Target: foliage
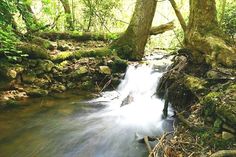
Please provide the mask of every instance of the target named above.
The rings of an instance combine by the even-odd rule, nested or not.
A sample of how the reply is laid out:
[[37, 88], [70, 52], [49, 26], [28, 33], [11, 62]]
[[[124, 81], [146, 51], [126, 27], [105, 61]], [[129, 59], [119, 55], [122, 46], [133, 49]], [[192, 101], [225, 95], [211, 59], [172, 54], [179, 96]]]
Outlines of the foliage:
[[183, 47], [182, 42], [184, 39], [184, 33], [182, 29], [183, 28], [178, 28], [174, 30], [174, 36], [171, 41], [169, 48], [175, 50], [177, 50]]
[[11, 24], [12, 22], [12, 14], [16, 12], [17, 10], [16, 6], [14, 5], [15, 0], [0, 0], [0, 20], [1, 24]]
[[225, 32], [233, 37], [236, 33], [236, 3], [234, 2], [229, 3], [226, 7], [226, 8], [224, 16], [222, 26], [223, 24], [223, 28]]
[[18, 9], [20, 14], [21, 14], [23, 20], [24, 20], [27, 30], [34, 30], [38, 29], [39, 26], [34, 15], [30, 5], [31, 5], [31, 1], [27, 0], [20, 0], [16, 2], [17, 9]]
[[83, 10], [82, 8], [84, 22], [87, 28], [85, 29], [88, 31], [90, 31], [92, 27], [98, 30], [101, 28], [104, 28], [108, 30], [109, 31], [107, 26], [109, 23], [113, 23], [114, 25], [114, 16], [115, 18], [114, 11], [115, 9], [120, 7], [120, 0], [81, 0], [81, 2], [84, 6]]
[[15, 45], [18, 40], [19, 40], [15, 34], [14, 32], [13, 34], [12, 28], [11, 26], [5, 27], [1, 22], [0, 25], [0, 56], [6, 57], [7, 59], [11, 61], [15, 61], [21, 59], [23, 57], [28, 56], [24, 54], [20, 51], [17, 51]]

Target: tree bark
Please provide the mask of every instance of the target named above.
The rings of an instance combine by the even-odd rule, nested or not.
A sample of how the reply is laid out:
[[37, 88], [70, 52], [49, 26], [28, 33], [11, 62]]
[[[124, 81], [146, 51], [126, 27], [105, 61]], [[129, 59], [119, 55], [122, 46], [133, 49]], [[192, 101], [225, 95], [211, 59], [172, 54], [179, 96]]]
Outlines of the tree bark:
[[220, 28], [217, 20], [215, 0], [190, 0], [190, 11], [189, 22], [188, 26], [186, 30], [184, 42], [186, 47], [190, 49], [193, 57], [193, 61], [200, 63], [205, 62], [214, 67], [220, 66], [231, 67], [236, 67], [236, 51], [228, 41], [228, 36], [224, 34]]
[[69, 30], [74, 30], [73, 19], [72, 13], [70, 8], [69, 1], [67, 0], [60, 0], [63, 6], [65, 14], [66, 14], [66, 22], [67, 24], [66, 29]]
[[145, 45], [146, 45], [148, 37], [149, 37], [150, 30], [155, 12], [157, 0], [137, 0], [136, 3], [134, 12], [129, 25], [127, 29], [123, 35], [111, 44], [111, 48], [116, 50], [118, 54], [121, 58], [132, 60], [140, 60], [144, 54]]
[[28, 2], [26, 0], [22, 0], [22, 3], [17, 3], [17, 8], [22, 16], [23, 21], [24, 20], [26, 27], [27, 31], [30, 32], [34, 30], [38, 25], [36, 17], [35, 17], [32, 9]]
[[223, 0], [222, 3], [222, 9], [220, 19], [219, 21], [221, 22], [219, 22], [221, 26], [224, 18], [225, 13], [226, 3], [227, 0]]
[[169, 0], [174, 10], [177, 17], [184, 32], [186, 31], [186, 26], [187, 28], [186, 23], [181, 13], [178, 8], [176, 3], [175, 0]]

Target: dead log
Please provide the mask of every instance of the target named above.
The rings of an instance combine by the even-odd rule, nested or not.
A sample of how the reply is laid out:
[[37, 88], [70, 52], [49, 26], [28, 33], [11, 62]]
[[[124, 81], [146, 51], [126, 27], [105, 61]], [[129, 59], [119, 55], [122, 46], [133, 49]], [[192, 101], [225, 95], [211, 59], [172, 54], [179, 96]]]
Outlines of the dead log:
[[[95, 41], [107, 41], [115, 39], [119, 37], [122, 33], [104, 33], [86, 32], [83, 33], [79, 32], [40, 32], [33, 35], [53, 41], [60, 40], [67, 40], [82, 41], [94, 40]], [[161, 34], [167, 31], [172, 30], [175, 28], [173, 20], [172, 22], [168, 22], [168, 23], [153, 27], [150, 30], [150, 35], [156, 35]]]
[[84, 33], [78, 32], [79, 33], [75, 32], [41, 32], [34, 35], [39, 37], [53, 41], [60, 40], [73, 40], [78, 42], [81, 41], [86, 41], [90, 40], [99, 41], [107, 41], [116, 37], [117, 36], [119, 36], [119, 33], [109, 34], [103, 33], [85, 32]]
[[174, 23], [173, 21], [169, 22], [168, 23], [157, 26], [152, 27], [150, 30], [150, 35], [156, 35], [161, 34], [167, 31], [172, 30], [175, 28]]

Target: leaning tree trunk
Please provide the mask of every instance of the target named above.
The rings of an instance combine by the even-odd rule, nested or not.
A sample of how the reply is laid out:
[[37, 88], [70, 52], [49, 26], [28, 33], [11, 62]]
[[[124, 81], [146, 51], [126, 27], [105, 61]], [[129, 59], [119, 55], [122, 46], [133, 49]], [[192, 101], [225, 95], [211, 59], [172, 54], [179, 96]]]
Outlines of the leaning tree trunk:
[[190, 12], [189, 23], [185, 35], [185, 43], [186, 47], [192, 50], [193, 60], [199, 63], [204, 62], [204, 61], [213, 67], [219, 66], [232, 67], [236, 67], [236, 50], [232, 48], [229, 42], [227, 42], [228, 37], [223, 32], [220, 28], [217, 19], [217, 14], [215, 0], [190, 0]]
[[27, 31], [30, 32], [34, 30], [35, 30], [38, 25], [37, 20], [30, 5], [29, 4], [26, 0], [22, 0], [22, 3], [17, 2], [19, 3], [17, 3], [17, 7], [19, 11], [22, 16], [23, 21], [24, 20], [26, 27]]
[[66, 26], [67, 24], [66, 29], [69, 30], [74, 30], [73, 19], [72, 13], [70, 8], [69, 1], [67, 0], [60, 0], [63, 6], [65, 14], [66, 14]]
[[151, 27], [153, 18], [155, 13], [156, 5], [157, 1], [155, 0], [137, 0], [136, 3], [134, 12], [129, 25], [127, 29], [123, 35], [111, 44], [111, 48], [116, 50], [117, 51], [119, 56], [126, 59], [133, 60], [140, 60], [144, 54], [145, 45], [146, 45], [148, 37], [150, 32], [149, 32]]
[[186, 31], [186, 26], [187, 28], [186, 23], [179, 9], [178, 8], [176, 3], [175, 0], [169, 0], [174, 10], [177, 17], [184, 32]]

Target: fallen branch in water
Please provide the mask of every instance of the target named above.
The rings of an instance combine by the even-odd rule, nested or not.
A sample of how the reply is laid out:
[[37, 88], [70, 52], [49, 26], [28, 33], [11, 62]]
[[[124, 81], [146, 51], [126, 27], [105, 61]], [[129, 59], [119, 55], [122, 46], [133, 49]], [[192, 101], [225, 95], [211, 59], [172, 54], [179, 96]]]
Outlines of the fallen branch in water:
[[165, 139], [168, 135], [173, 133], [174, 132], [170, 132], [163, 134], [159, 141], [158, 142], [155, 146], [151, 151], [150, 153], [149, 151], [149, 156], [147, 157], [154, 157], [152, 156], [157, 157], [157, 154], [156, 154], [158, 151], [158, 149], [163, 147], [163, 144]]
[[144, 139], [144, 141], [148, 150], [149, 153], [153, 152], [152, 151], [152, 149], [149, 143], [148, 136], [145, 136]]
[[99, 93], [102, 93], [111, 83], [113, 78], [111, 76], [111, 79], [106, 82], [106, 83], [100, 91]]
[[211, 155], [210, 157], [225, 157], [229, 156], [230, 157], [231, 156], [233, 156], [231, 157], [236, 156], [236, 150], [223, 150], [219, 151]]

